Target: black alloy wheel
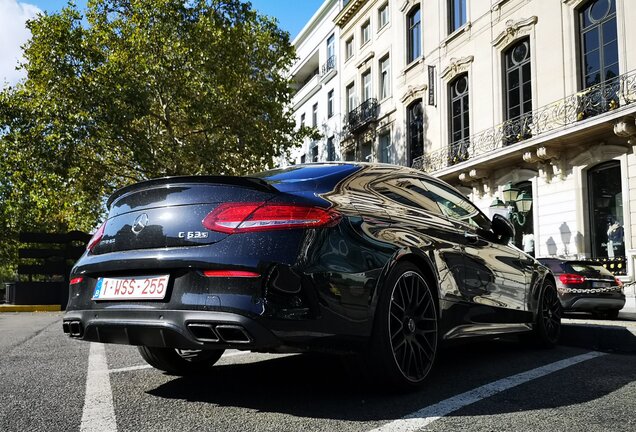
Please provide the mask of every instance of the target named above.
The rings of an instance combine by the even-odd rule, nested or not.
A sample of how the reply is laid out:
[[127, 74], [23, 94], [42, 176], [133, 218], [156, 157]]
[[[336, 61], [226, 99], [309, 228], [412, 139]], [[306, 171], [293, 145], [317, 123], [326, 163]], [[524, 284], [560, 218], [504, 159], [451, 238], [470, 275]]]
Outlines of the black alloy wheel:
[[224, 353], [224, 349], [210, 350], [185, 350], [170, 348], [139, 346], [137, 347], [143, 359], [151, 366], [157, 369], [176, 375], [185, 375], [206, 372], [217, 362]]
[[389, 384], [395, 387], [410, 388], [421, 385], [431, 370], [437, 354], [438, 338], [437, 308], [436, 300], [428, 284], [418, 268], [410, 263], [400, 263], [392, 270], [378, 304], [376, 327], [374, 334], [374, 348], [379, 355], [380, 367]]
[[561, 331], [561, 325], [562, 307], [555, 288], [553, 282], [545, 280], [539, 301], [539, 307], [536, 316], [534, 331], [535, 340], [541, 347], [552, 347], [556, 345], [559, 339]]

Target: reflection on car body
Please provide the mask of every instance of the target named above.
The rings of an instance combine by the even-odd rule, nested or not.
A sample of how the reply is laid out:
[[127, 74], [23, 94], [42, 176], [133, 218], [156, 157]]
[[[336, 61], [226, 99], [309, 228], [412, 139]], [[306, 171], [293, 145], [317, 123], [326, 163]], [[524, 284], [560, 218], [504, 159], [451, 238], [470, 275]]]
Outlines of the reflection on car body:
[[[71, 273], [74, 281], [62, 327], [72, 337], [89, 341], [138, 345], [143, 358], [156, 368], [180, 374], [208, 369], [227, 348], [271, 352], [329, 351], [366, 354], [379, 379], [398, 387], [420, 386], [432, 368], [440, 343], [460, 338], [525, 332], [544, 345], [555, 345], [560, 333], [560, 309], [554, 278], [548, 269], [508, 244], [514, 233], [511, 223], [497, 215], [491, 222], [476, 206], [444, 182], [408, 168], [387, 165], [332, 163], [300, 165], [244, 177], [178, 177], [152, 180], [118, 190], [108, 201], [110, 214]], [[159, 274], [170, 275], [165, 297], [151, 300], [95, 297], [95, 286], [106, 277], [123, 277], [142, 281]], [[147, 223], [136, 232], [131, 228], [142, 213]], [[187, 358], [179, 354], [189, 349]]]

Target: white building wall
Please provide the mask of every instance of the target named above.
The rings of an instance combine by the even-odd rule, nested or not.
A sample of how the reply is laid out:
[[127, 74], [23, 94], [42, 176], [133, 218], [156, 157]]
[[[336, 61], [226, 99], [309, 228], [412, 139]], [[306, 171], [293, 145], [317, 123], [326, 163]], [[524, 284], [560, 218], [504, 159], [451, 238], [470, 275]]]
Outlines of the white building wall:
[[538, 189], [540, 193], [535, 198], [533, 203], [534, 211], [534, 217], [541, 222], [535, 235], [535, 246], [536, 256], [576, 256], [582, 252], [582, 245], [584, 226], [578, 226], [582, 221], [577, 221], [577, 206], [572, 192], [576, 187], [575, 179], [571, 175], [563, 180], [554, 181], [549, 183], [544, 179], [538, 178]]
[[[312, 126], [313, 105], [317, 104], [317, 123], [316, 127], [321, 136], [318, 140], [305, 139], [303, 143], [292, 150], [289, 159], [280, 161], [280, 165], [284, 166], [290, 163], [300, 163], [304, 154], [306, 162], [311, 162], [311, 149], [314, 145], [318, 145], [318, 160], [323, 161], [327, 159], [327, 140], [332, 137], [338, 155], [338, 148], [340, 139], [342, 114], [340, 107], [340, 64], [339, 47], [340, 43], [339, 28], [332, 22], [340, 8], [339, 0], [326, 0], [319, 9], [292, 42], [295, 48], [298, 59], [289, 72], [293, 79], [301, 77], [311, 67], [307, 65], [316, 65], [319, 69], [319, 74], [308, 84], [300, 87], [292, 100], [292, 104], [297, 124], [300, 128], [302, 114], [305, 114], [305, 126]], [[332, 34], [335, 39], [335, 47], [336, 63], [333, 70], [326, 71], [322, 69], [328, 60], [327, 51], [327, 40]], [[333, 116], [328, 117], [328, 93], [333, 90]]]

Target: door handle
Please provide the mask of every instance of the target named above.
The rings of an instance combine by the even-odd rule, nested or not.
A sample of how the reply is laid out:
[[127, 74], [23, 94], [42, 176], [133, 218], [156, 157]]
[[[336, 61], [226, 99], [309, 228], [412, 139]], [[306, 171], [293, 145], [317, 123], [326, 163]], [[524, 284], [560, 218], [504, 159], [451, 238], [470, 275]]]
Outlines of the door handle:
[[472, 244], [474, 244], [478, 242], [479, 240], [479, 236], [475, 234], [467, 232], [464, 232], [464, 236], [467, 241]]

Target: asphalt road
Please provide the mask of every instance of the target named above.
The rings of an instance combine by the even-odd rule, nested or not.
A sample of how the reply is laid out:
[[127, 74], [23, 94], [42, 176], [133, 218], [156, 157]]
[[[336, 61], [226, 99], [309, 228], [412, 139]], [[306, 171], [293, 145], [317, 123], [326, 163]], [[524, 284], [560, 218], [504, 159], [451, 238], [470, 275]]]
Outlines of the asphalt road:
[[0, 313], [0, 431], [73, 431], [77, 430], [160, 431], [371, 431], [378, 429], [389, 432], [419, 430], [442, 431], [636, 431], [636, 356], [609, 354], [562, 346], [552, 350], [533, 350], [511, 341], [483, 342], [451, 348], [444, 351], [425, 389], [411, 394], [386, 394], [374, 387], [373, 379], [364, 375], [353, 365], [328, 356], [308, 355], [270, 355], [228, 352], [210, 374], [185, 378], [167, 375], [146, 366], [134, 347], [94, 344], [71, 340], [61, 332], [61, 313]]

